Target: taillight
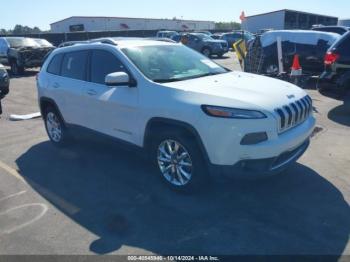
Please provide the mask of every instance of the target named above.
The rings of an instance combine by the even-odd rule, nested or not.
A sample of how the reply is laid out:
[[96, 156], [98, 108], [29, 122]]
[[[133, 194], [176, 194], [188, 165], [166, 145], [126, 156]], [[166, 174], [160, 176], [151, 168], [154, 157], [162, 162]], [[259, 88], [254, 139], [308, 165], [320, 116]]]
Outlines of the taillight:
[[338, 54], [331, 52], [327, 52], [326, 56], [325, 54], [325, 59], [324, 61], [325, 65], [331, 65], [335, 63], [338, 59], [340, 57], [339, 54]]

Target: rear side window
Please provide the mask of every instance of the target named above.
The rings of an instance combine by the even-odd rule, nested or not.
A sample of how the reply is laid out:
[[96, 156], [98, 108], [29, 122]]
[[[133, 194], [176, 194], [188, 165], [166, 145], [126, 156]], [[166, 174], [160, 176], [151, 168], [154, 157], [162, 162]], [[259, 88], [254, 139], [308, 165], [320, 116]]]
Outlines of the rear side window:
[[61, 76], [66, 77], [79, 80], [85, 80], [86, 78], [86, 68], [88, 55], [88, 51], [76, 51], [78, 52], [74, 52], [66, 53], [64, 56], [62, 65]]
[[336, 47], [340, 53], [348, 56], [350, 55], [350, 33], [347, 33], [340, 41], [338, 45], [337, 47], [336, 45]]
[[48, 67], [47, 72], [55, 75], [59, 75], [60, 73], [61, 66], [63, 55], [64, 54], [58, 54], [53, 57]]
[[126, 70], [122, 63], [117, 58], [115, 55], [107, 51], [99, 50], [95, 50], [92, 52], [91, 59], [91, 82], [97, 83], [100, 84], [105, 84], [105, 78], [108, 74], [116, 72], [126, 72]]

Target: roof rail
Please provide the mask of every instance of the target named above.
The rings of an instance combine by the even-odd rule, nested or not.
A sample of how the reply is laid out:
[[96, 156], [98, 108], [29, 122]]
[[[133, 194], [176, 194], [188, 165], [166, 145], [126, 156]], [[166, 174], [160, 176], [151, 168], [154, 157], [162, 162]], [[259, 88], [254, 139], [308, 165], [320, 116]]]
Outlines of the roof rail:
[[145, 39], [151, 40], [165, 42], [173, 43], [177, 43], [177, 42], [171, 39], [167, 38], [163, 38], [151, 37], [152, 38], [147, 38]]
[[91, 43], [96, 43], [107, 44], [116, 46], [118, 44], [111, 38], [99, 38], [97, 39], [93, 39], [88, 42]]

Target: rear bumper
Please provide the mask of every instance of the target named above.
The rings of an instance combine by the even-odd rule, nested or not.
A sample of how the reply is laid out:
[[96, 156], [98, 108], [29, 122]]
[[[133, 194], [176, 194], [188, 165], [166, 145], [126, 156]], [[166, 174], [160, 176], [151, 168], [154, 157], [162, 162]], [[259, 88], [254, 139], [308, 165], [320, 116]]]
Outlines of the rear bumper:
[[278, 156], [273, 158], [244, 160], [240, 161], [233, 166], [217, 165], [211, 165], [210, 168], [211, 174], [223, 176], [228, 177], [255, 178], [263, 176], [270, 176], [281, 172], [286, 169], [291, 165], [295, 163], [306, 151], [310, 144], [310, 138], [309, 138], [297, 147], [285, 152]]

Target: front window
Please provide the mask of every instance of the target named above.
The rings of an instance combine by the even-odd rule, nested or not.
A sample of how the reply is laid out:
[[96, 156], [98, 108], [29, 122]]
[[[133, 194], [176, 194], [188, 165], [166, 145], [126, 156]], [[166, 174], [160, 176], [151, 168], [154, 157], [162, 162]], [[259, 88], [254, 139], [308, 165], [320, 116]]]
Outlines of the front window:
[[122, 50], [126, 55], [145, 76], [151, 80], [157, 82], [170, 82], [179, 81], [202, 77], [213, 75], [226, 73], [228, 70], [220, 66], [199, 53], [182, 45], [160, 45], [158, 46], [145, 46], [126, 48]]
[[40, 45], [32, 39], [28, 38], [6, 38], [6, 40], [9, 44], [11, 48], [26, 47], [37, 47]]

